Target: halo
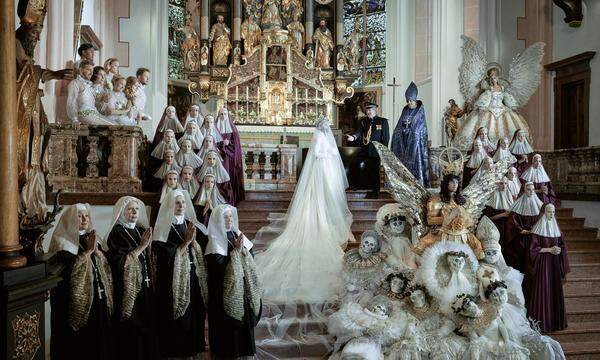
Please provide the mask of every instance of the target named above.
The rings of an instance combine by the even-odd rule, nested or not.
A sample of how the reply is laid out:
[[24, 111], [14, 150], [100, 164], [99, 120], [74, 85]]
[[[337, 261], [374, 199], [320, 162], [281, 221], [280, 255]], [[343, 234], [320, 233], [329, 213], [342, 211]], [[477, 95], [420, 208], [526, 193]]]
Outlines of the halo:
[[486, 69], [486, 76], [488, 75], [490, 70], [495, 69], [498, 71], [498, 77], [501, 77], [503, 71], [502, 67], [499, 63], [495, 62], [491, 62], [487, 64]]
[[463, 170], [463, 165], [466, 159], [462, 151], [455, 147], [450, 146], [443, 149], [438, 157], [438, 163], [443, 175], [454, 174], [460, 176]]

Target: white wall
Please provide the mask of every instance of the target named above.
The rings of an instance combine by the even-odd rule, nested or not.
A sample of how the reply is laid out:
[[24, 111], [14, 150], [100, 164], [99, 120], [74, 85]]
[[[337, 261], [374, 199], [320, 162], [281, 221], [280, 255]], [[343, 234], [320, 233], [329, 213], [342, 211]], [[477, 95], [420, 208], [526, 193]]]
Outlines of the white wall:
[[556, 61], [576, 55], [586, 51], [596, 51], [597, 53], [594, 58], [590, 61], [591, 71], [590, 97], [589, 112], [590, 116], [589, 125], [589, 146], [600, 145], [600, 100], [600, 59], [600, 1], [596, 0], [583, 0], [584, 20], [580, 28], [570, 28], [563, 20], [564, 16], [564, 12], [555, 6], [553, 14], [553, 38], [554, 44], [552, 58]]
[[167, 103], [167, 93], [168, 71], [167, 67], [168, 39], [168, 0], [130, 0], [130, 18], [120, 20], [120, 41], [129, 42], [129, 66], [120, 68], [121, 74], [125, 76], [133, 76], [139, 67], [146, 67], [152, 71], [150, 85], [146, 89], [147, 100], [145, 112], [151, 115], [153, 120], [141, 124], [146, 136], [152, 136], [164, 109]]

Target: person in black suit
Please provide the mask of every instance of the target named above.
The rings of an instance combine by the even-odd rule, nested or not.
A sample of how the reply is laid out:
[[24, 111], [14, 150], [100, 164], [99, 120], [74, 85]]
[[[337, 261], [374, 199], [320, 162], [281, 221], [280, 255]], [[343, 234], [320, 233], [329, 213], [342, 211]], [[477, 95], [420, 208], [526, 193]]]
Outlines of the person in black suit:
[[371, 190], [370, 197], [375, 198], [379, 197], [380, 185], [380, 159], [375, 147], [372, 142], [375, 141], [379, 142], [385, 146], [388, 146], [389, 140], [389, 127], [387, 119], [377, 116], [377, 111], [378, 105], [369, 102], [365, 104], [366, 114], [359, 123], [359, 128], [352, 134], [347, 136], [347, 140], [351, 142], [357, 142], [361, 148], [357, 157], [356, 163], [351, 168], [351, 180], [355, 188]]

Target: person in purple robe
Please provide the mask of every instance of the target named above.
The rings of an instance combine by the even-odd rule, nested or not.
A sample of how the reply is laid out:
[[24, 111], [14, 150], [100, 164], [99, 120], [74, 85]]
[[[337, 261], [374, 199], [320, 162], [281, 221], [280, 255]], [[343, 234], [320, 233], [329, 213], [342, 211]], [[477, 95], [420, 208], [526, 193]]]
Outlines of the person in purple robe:
[[480, 127], [477, 132], [476, 135], [476, 139], [479, 139], [482, 143], [484, 149], [488, 155], [488, 156], [492, 157], [497, 148], [494, 144], [489, 138], [488, 133], [489, 131], [487, 127]]
[[215, 175], [208, 173], [204, 177], [201, 183], [200, 188], [194, 200], [194, 207], [199, 221], [207, 226], [213, 209], [220, 205], [225, 204], [226, 201], [221, 194], [216, 183], [216, 179]]
[[483, 145], [480, 139], [476, 138], [473, 143], [472, 149], [469, 154], [469, 159], [465, 164], [463, 168], [463, 179], [462, 183], [464, 187], [468, 186], [471, 180], [481, 165], [484, 160], [489, 157], [489, 156], [483, 147]]
[[498, 182], [496, 190], [493, 193], [488, 202], [487, 202], [483, 211], [483, 215], [487, 216], [494, 224], [497, 228], [500, 234], [499, 242], [503, 249], [507, 246], [505, 236], [506, 228], [506, 224], [511, 215], [511, 208], [514, 202], [512, 197], [509, 192], [504, 178], [502, 181]]
[[563, 285], [566, 275], [570, 270], [565, 241], [558, 226], [555, 216], [555, 205], [547, 204], [544, 210], [544, 215], [536, 222], [531, 231], [531, 240], [528, 250], [528, 268], [526, 272], [525, 283], [526, 289], [525, 294], [526, 300], [527, 316], [539, 321], [540, 330], [544, 333], [558, 331], [567, 328], [567, 319], [564, 300]]
[[529, 155], [533, 153], [533, 149], [528, 141], [527, 134], [524, 130], [518, 129], [515, 133], [510, 143], [509, 148], [510, 152], [517, 158], [517, 162], [516, 167], [520, 174], [528, 167], [529, 163]]
[[544, 204], [548, 204], [550, 203], [556, 206], [558, 201], [557, 195], [554, 190], [550, 179], [545, 170], [542, 162], [542, 158], [540, 154], [535, 154], [532, 159], [531, 166], [522, 173], [520, 178], [522, 182], [532, 182], [535, 187], [535, 191]]
[[412, 81], [405, 93], [407, 105], [403, 108], [402, 112], [392, 136], [391, 146], [391, 150], [411, 173], [415, 176], [416, 180], [426, 187], [429, 185], [429, 163], [428, 134], [424, 107], [422, 101], [417, 99], [418, 88]]
[[235, 206], [245, 199], [243, 161], [240, 137], [236, 127], [229, 115], [226, 107], [222, 107], [219, 111], [217, 118], [216, 127], [222, 137], [223, 141], [218, 143], [218, 147], [223, 157], [223, 165], [227, 171], [230, 177], [231, 190], [230, 199], [230, 203]]
[[510, 209], [511, 213], [506, 225], [505, 241], [507, 246], [502, 248], [503, 254], [508, 265], [522, 272], [526, 270], [526, 252], [529, 248], [531, 237], [531, 230], [537, 221], [542, 207], [543, 203], [536, 195], [533, 183], [527, 183], [524, 187], [524, 192], [515, 202]]

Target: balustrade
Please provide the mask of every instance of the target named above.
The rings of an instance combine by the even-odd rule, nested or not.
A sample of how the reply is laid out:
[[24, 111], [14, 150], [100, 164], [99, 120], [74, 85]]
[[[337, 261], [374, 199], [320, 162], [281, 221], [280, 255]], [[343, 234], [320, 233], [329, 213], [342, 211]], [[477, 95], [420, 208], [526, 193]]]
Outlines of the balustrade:
[[289, 144], [244, 144], [242, 147], [244, 163], [244, 175], [245, 173], [244, 185], [246, 190], [286, 190], [293, 191], [296, 184], [297, 170], [296, 171], [297, 157], [297, 146]]

